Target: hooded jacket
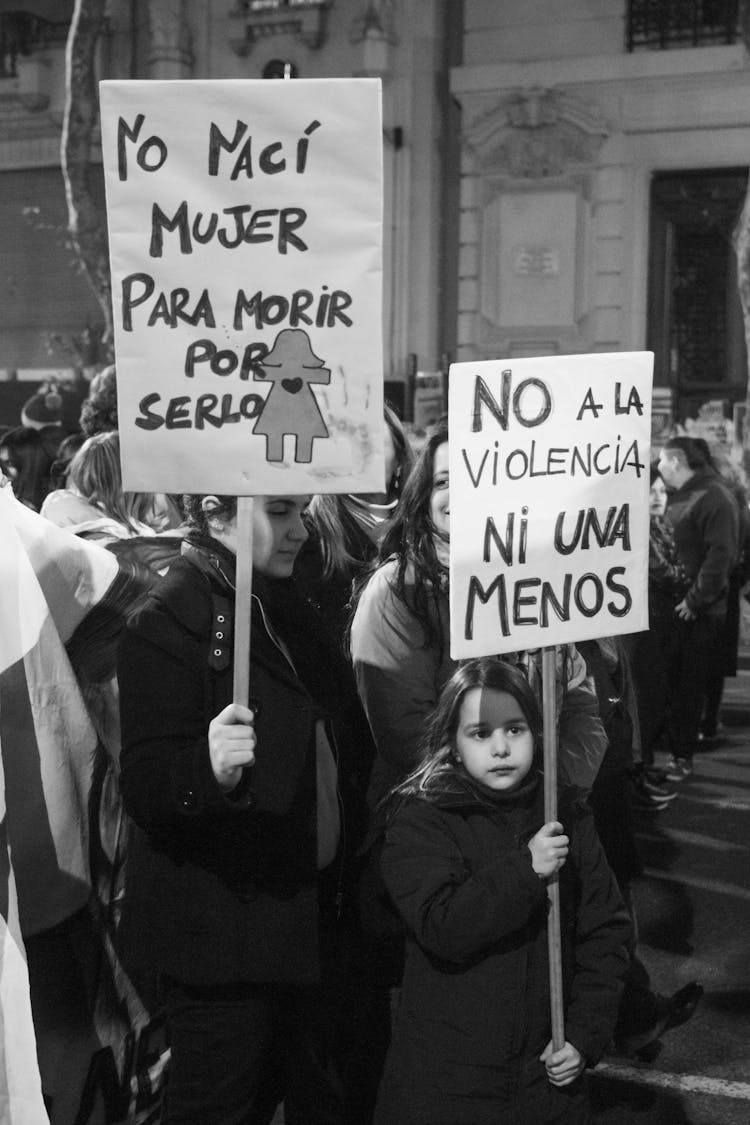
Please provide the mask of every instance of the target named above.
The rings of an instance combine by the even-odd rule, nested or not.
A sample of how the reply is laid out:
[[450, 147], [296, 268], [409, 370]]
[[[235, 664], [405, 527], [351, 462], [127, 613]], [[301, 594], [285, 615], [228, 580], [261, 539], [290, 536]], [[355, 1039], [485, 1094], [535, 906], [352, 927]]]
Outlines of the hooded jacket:
[[[510, 1103], [521, 1088], [537, 1084], [548, 1097], [549, 1086], [540, 1056], [551, 1037], [550, 1020], [546, 882], [534, 872], [527, 842], [543, 824], [543, 787], [536, 773], [517, 791], [479, 800], [473, 790], [443, 795], [435, 803], [409, 798], [391, 818], [382, 855], [383, 880], [409, 931], [403, 989], [391, 1048], [380, 1093], [377, 1123], [495, 1121], [499, 1105]], [[570, 791], [561, 792], [558, 814], [570, 839], [569, 856], [560, 873], [562, 959], [566, 1037], [592, 1066], [598, 1061], [612, 1036], [627, 958], [625, 947], [631, 924], [600, 845], [589, 808]]]

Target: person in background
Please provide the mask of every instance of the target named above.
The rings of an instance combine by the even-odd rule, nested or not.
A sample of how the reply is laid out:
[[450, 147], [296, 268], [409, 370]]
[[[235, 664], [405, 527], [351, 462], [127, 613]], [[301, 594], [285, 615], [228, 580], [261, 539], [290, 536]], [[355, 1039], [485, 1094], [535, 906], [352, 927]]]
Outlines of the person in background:
[[7, 431], [0, 439], [0, 468], [10, 480], [15, 496], [28, 507], [38, 512], [41, 507], [49, 489], [49, 475], [51, 460], [38, 430], [32, 427], [20, 426]]
[[117, 667], [122, 730], [121, 785], [126, 809], [138, 827], [128, 855], [121, 932], [122, 943], [139, 969], [157, 973], [166, 1009], [172, 1051], [164, 1123], [269, 1123], [283, 1099], [287, 1125], [345, 1125], [339, 1086], [327, 1067], [321, 985], [331, 968], [341, 874], [342, 835], [333, 729], [338, 702], [325, 636], [314, 613], [290, 582], [296, 555], [308, 535], [303, 517], [307, 496], [256, 496], [253, 507], [252, 548], [253, 576], [249, 707], [233, 702], [235, 577], [238, 543], [237, 498], [211, 495], [185, 498], [190, 531], [182, 551], [120, 641]]
[[122, 485], [119, 437], [115, 430], [96, 434], [86, 440], [71, 460], [68, 470], [67, 487], [50, 493], [42, 506], [41, 514], [60, 527], [67, 527], [76, 534], [104, 542], [136, 536], [152, 535], [169, 527], [176, 527], [181, 520], [169, 512], [167, 499], [160, 494], [123, 492]]
[[690, 586], [674, 610], [669, 639], [667, 687], [669, 738], [672, 751], [667, 770], [668, 780], [680, 781], [692, 775], [694, 753], [700, 748], [698, 736], [707, 685], [711, 674], [721, 660], [723, 633], [726, 627], [730, 579], [737, 562], [739, 549], [739, 517], [736, 503], [712, 466], [707, 447], [691, 437], [678, 436], [668, 439], [661, 451], [658, 468], [669, 493], [666, 517], [673, 530], [677, 558], [687, 572]]
[[633, 924], [632, 937], [628, 944], [629, 960], [614, 1033], [614, 1048], [617, 1054], [632, 1056], [640, 1054], [657, 1042], [666, 1032], [683, 1024], [692, 1016], [703, 994], [703, 988], [694, 980], [668, 997], [652, 989], [649, 972], [637, 952], [638, 929], [631, 884], [643, 871], [631, 805], [633, 773], [640, 763], [640, 741], [636, 700], [625, 641], [615, 636], [580, 642], [578, 647], [594, 680], [601, 716], [609, 743], [589, 796], [595, 826], [607, 860], [616, 879]]
[[81, 405], [79, 426], [87, 438], [101, 432], [106, 432], [118, 429], [116, 370], [115, 365], [108, 365], [92, 378], [87, 397]]
[[723, 638], [721, 658], [717, 666], [710, 672], [706, 688], [706, 694], [698, 739], [702, 749], [711, 749], [720, 742], [723, 732], [720, 715], [725, 678], [737, 676], [740, 623], [740, 600], [742, 587], [750, 577], [750, 512], [745, 477], [742, 469], [725, 459], [717, 460], [711, 457], [710, 450], [706, 443], [706, 451], [726, 488], [737, 504], [739, 523], [739, 546], [737, 562], [730, 575], [727, 603], [727, 618]]
[[[625, 946], [630, 934], [630, 921], [596, 833], [590, 810], [577, 792], [560, 790], [557, 819], [546, 823], [542, 769], [542, 718], [534, 692], [521, 670], [490, 657], [464, 663], [444, 687], [424, 740], [424, 750], [413, 771], [396, 787], [389, 802], [381, 865], [385, 885], [407, 929], [407, 948], [403, 987], [375, 1115], [375, 1125], [492, 1125], [515, 1122], [583, 1125], [589, 1118], [582, 1072], [599, 1061], [611, 1039], [627, 960]], [[554, 1050], [551, 1035], [547, 880], [559, 872], [565, 1043]]]
[[[314, 496], [305, 514], [310, 536], [300, 551], [295, 568], [296, 585], [318, 611], [332, 646], [345, 658], [339, 677], [341, 693], [340, 728], [342, 741], [347, 748], [340, 771], [340, 783], [348, 811], [347, 831], [350, 848], [356, 854], [364, 842], [369, 820], [365, 800], [375, 756], [374, 741], [359, 698], [350, 663], [345, 657], [345, 640], [350, 616], [353, 586], [375, 558], [386, 524], [394, 515], [413, 462], [410, 445], [396, 413], [386, 404], [384, 412], [385, 491], [375, 495], [328, 494]], [[390, 1009], [379, 945], [371, 942], [355, 911], [349, 930], [350, 940], [344, 984], [336, 1022], [342, 1031], [337, 1060], [345, 1089], [348, 1125], [369, 1125], [390, 1032]], [[362, 861], [358, 860], [351, 867], [352, 901], [357, 902], [357, 887], [362, 876]]]
[[71, 461], [86, 439], [83, 432], [79, 431], [63, 438], [56, 450], [55, 457], [50, 468], [50, 492], [67, 488], [68, 474]]
[[375, 557], [388, 521], [393, 517], [413, 463], [412, 451], [400, 421], [392, 408], [386, 403], [384, 411], [385, 492], [373, 495], [323, 494], [313, 496], [307, 515], [311, 536], [300, 553], [295, 573], [301, 588], [329, 624], [333, 637], [342, 647], [349, 619], [352, 587]]
[[634, 772], [634, 801], [642, 811], [658, 812], [667, 808], [676, 791], [667, 784], [664, 772], [656, 768], [655, 755], [659, 748], [668, 749], [667, 680], [669, 639], [673, 626], [675, 608], [691, 584], [685, 570], [677, 557], [672, 526], [666, 521], [667, 489], [656, 465], [650, 467], [648, 595], [649, 609], [649, 629], [627, 638], [627, 649], [637, 704], [641, 746], [641, 762]]

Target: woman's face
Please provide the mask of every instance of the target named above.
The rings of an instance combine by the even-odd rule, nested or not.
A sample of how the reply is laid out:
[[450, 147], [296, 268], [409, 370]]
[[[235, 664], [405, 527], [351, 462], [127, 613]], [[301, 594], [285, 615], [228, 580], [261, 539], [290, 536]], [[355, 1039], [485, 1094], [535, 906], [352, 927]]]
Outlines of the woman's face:
[[447, 537], [450, 531], [450, 504], [448, 458], [449, 447], [446, 441], [435, 448], [433, 463], [432, 484], [430, 498], [430, 514], [436, 529]]
[[308, 537], [308, 532], [302, 517], [310, 501], [310, 496], [260, 496], [255, 498], [253, 509], [253, 567], [260, 573], [273, 578], [287, 578], [291, 576], [296, 558], [302, 546]]
[[651, 485], [649, 496], [649, 514], [659, 516], [663, 515], [666, 509], [667, 497], [667, 491], [663, 480], [659, 475]]
[[[252, 554], [253, 568], [260, 573], [273, 578], [287, 578], [291, 576], [297, 554], [309, 535], [303, 520], [303, 514], [309, 503], [311, 496], [256, 496], [253, 503], [252, 528]], [[209, 519], [209, 532], [236, 556], [239, 542], [237, 515], [230, 520], [219, 517], [215, 523]], [[204, 501], [204, 510], [210, 515], [211, 505], [219, 502], [213, 497], [206, 497]]]

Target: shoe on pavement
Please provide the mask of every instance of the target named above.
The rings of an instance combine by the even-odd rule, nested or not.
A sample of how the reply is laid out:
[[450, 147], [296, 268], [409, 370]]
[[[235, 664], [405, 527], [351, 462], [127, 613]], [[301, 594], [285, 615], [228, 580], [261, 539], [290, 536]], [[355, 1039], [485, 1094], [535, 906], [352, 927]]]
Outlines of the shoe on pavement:
[[692, 760], [682, 757], [671, 756], [668, 760], [665, 776], [667, 780], [675, 782], [680, 782], [691, 776], [693, 771]]
[[636, 788], [631, 795], [631, 805], [636, 810], [648, 813], [655, 813], [663, 811], [670, 807], [670, 801], [660, 801], [653, 797], [645, 795]]
[[657, 1000], [657, 1016], [653, 1023], [642, 1031], [623, 1036], [615, 1040], [614, 1047], [617, 1053], [624, 1056], [632, 1056], [637, 1055], [650, 1046], [668, 1031], [682, 1025], [691, 1018], [704, 992], [702, 985], [693, 981], [669, 997], [660, 996]]
[[637, 780], [637, 787], [642, 794], [659, 802], [670, 802], [675, 799], [677, 795], [677, 791], [668, 786], [662, 784], [658, 784], [651, 780], [644, 774]]

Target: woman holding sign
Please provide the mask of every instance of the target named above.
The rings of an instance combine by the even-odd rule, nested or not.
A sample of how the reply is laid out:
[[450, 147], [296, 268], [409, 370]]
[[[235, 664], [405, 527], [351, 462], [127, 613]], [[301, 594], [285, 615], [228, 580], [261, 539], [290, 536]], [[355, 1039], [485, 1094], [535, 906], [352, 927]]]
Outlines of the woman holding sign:
[[124, 636], [118, 660], [122, 729], [122, 790], [126, 807], [139, 829], [129, 857], [122, 927], [123, 941], [136, 965], [159, 974], [173, 1048], [164, 1122], [175, 1123], [269, 1122], [283, 1099], [288, 1122], [341, 1121], [337, 1090], [318, 1061], [321, 1039], [319, 990], [341, 875], [339, 802], [330, 715], [337, 712], [329, 653], [323, 649], [317, 624], [288, 579], [307, 533], [303, 519], [307, 496], [256, 497], [253, 508], [253, 580], [250, 707], [233, 703], [233, 634], [238, 525], [235, 497], [187, 497], [187, 514], [192, 527], [181, 553]]

